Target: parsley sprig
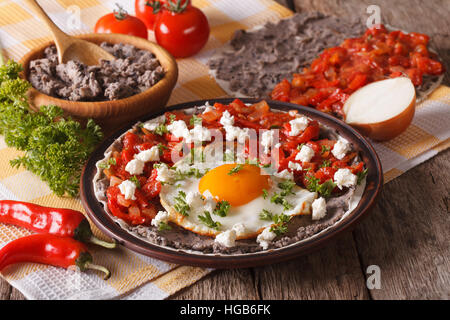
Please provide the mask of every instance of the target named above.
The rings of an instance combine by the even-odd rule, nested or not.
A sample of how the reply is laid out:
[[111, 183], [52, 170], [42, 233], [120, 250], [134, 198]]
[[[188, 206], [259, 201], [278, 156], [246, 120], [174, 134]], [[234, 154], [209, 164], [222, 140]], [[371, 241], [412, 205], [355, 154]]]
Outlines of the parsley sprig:
[[175, 201], [174, 208], [180, 213], [184, 216], [189, 216], [190, 207], [188, 203], [186, 201], [186, 194], [184, 191], [180, 190], [178, 193], [177, 197], [174, 198]]
[[269, 210], [265, 209], [263, 209], [259, 216], [261, 220], [268, 221], [272, 221], [273, 223], [270, 229], [273, 232], [278, 236], [287, 232], [288, 230], [288, 224], [291, 219], [291, 216], [283, 214], [272, 214]]
[[112, 157], [113, 158], [109, 158], [108, 161], [98, 164], [98, 167], [102, 169], [110, 169], [111, 166], [115, 166], [117, 163], [116, 164], [116, 159]]
[[308, 182], [306, 186], [309, 191], [314, 192], [318, 192], [321, 196], [326, 198], [329, 197], [336, 186], [336, 182], [335, 184], [332, 179], [330, 179], [320, 184], [320, 179], [319, 179], [312, 175], [305, 175], [305, 177]]
[[24, 152], [24, 155], [10, 161], [11, 165], [15, 167], [23, 167], [39, 176], [42, 180], [46, 182], [52, 191], [59, 196], [65, 195], [74, 196], [78, 195], [79, 189], [79, 184], [82, 168], [90, 154], [103, 137], [101, 129], [93, 120], [89, 119], [84, 127], [78, 122], [69, 117], [65, 118], [62, 109], [56, 106], [42, 106], [39, 111], [34, 111], [29, 107], [27, 92], [30, 87], [29, 82], [18, 77], [22, 70], [22, 66], [12, 60], [0, 67], [0, 134], [4, 135], [6, 144]]
[[218, 202], [215, 209], [214, 209], [213, 213], [219, 216], [224, 217], [226, 216], [231, 206], [229, 202], [224, 200]]
[[228, 173], [228, 175], [232, 175], [238, 173], [241, 169], [242, 171], [243, 167], [242, 164], [237, 164], [236, 166], [231, 169]]
[[213, 220], [209, 211], [204, 211], [204, 215], [203, 216], [201, 215], [198, 216], [199, 220], [204, 224], [209, 227], [218, 231], [221, 225], [220, 222], [217, 222]]

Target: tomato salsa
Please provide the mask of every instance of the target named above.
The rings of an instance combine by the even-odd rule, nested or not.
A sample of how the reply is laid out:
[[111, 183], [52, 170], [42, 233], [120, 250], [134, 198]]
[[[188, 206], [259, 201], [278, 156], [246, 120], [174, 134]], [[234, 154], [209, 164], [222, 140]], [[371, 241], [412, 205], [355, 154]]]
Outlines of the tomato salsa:
[[305, 69], [300, 73], [294, 74], [291, 83], [286, 79], [276, 85], [271, 94], [272, 99], [313, 107], [321, 111], [333, 114], [341, 118], [345, 117], [342, 108], [349, 95], [366, 84], [391, 77], [408, 76], [416, 87], [422, 85], [424, 75], [441, 75], [445, 71], [442, 63], [437, 60], [437, 56], [428, 49], [429, 38], [426, 34], [414, 33], [406, 33], [399, 31], [388, 31], [382, 24], [367, 30], [362, 37], [347, 39], [339, 46], [327, 49]]
[[[252, 155], [249, 146], [251, 142], [247, 138], [244, 158], [251, 160], [258, 159], [257, 164], [263, 167], [270, 163], [274, 154], [278, 154], [276, 166], [278, 172], [285, 170], [292, 172], [296, 184], [311, 191], [319, 192], [322, 196], [328, 196], [342, 191], [333, 182], [334, 175], [338, 169], [346, 169], [359, 178], [365, 174], [364, 163], [358, 159], [358, 153], [350, 149], [338, 159], [333, 151], [337, 141], [330, 136], [323, 134], [322, 128], [317, 121], [308, 118], [305, 127], [293, 134], [290, 121], [301, 117], [296, 109], [286, 112], [272, 111], [265, 100], [251, 105], [246, 105], [241, 100], [237, 99], [228, 104], [215, 103], [213, 107], [206, 107], [203, 113], [189, 114], [184, 111], [171, 111], [165, 113], [165, 119], [153, 130], [147, 130], [144, 125], [138, 126], [128, 132], [122, 137], [121, 150], [114, 150], [110, 158], [104, 164], [103, 172], [110, 182], [107, 191], [108, 207], [113, 215], [133, 225], [148, 225], [155, 216], [160, 205], [159, 196], [162, 186], [158, 178], [158, 164], [165, 163], [170, 169], [174, 164], [171, 158], [172, 151], [181, 153], [182, 147], [193, 148], [193, 144], [173, 135], [168, 126], [180, 120], [191, 130], [200, 120], [203, 128], [220, 130], [226, 136], [225, 128], [220, 121], [225, 112], [234, 118], [234, 127], [255, 129], [259, 137], [261, 132], [277, 129], [279, 133], [279, 144], [274, 145], [269, 153], [261, 151]], [[126, 169], [127, 164], [134, 159], [135, 155], [145, 150], [149, 150], [157, 145], [159, 152], [159, 160], [146, 162], [141, 174], [135, 175], [130, 174]], [[125, 180], [133, 181], [136, 185], [133, 199], [126, 199], [118, 186]], [[308, 147], [310, 154], [308, 161], [299, 160], [298, 154], [304, 146]], [[215, 142], [211, 140], [202, 142], [203, 146]], [[322, 193], [326, 188], [327, 194]]]

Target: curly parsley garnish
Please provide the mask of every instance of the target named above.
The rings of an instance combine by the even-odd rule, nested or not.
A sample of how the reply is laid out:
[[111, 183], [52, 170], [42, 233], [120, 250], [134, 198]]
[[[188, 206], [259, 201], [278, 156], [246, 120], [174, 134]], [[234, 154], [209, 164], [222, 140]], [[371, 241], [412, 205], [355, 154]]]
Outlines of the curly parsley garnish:
[[161, 221], [158, 226], [158, 230], [161, 231], [167, 231], [172, 229], [172, 227], [167, 223], [163, 221]]
[[101, 128], [90, 118], [84, 127], [78, 122], [69, 117], [65, 118], [63, 110], [56, 106], [42, 106], [39, 111], [34, 111], [29, 107], [27, 92], [30, 87], [30, 83], [20, 78], [19, 74], [22, 70], [22, 66], [11, 60], [4, 65], [0, 66], [0, 134], [4, 135], [5, 141], [9, 147], [13, 147], [25, 153], [24, 155], [9, 162], [14, 167], [23, 167], [39, 176], [42, 180], [46, 182], [52, 191], [59, 196], [65, 195], [74, 196], [78, 195], [79, 189], [79, 184], [82, 168], [90, 154], [103, 137]]
[[336, 186], [336, 182], [335, 184], [332, 179], [330, 179], [321, 184], [320, 183], [320, 179], [319, 179], [312, 175], [306, 175], [305, 177], [308, 182], [307, 186], [306, 186], [309, 191], [314, 192], [318, 192], [321, 196], [326, 197], [324, 198], [329, 197]]
[[238, 173], [241, 169], [242, 171], [243, 167], [242, 164], [238, 164], [228, 172], [228, 175], [232, 175]]
[[288, 210], [292, 208], [293, 206], [280, 194], [282, 193], [274, 193], [274, 194], [271, 198], [271, 203], [273, 203], [281, 205], [284, 207], [284, 210]]
[[219, 216], [224, 217], [226, 216], [231, 206], [229, 202], [224, 200], [218, 202], [215, 209], [214, 209], [213, 213]]
[[102, 169], [110, 169], [111, 166], [115, 166], [117, 163], [115, 158], [109, 158], [107, 162], [105, 162], [98, 164], [98, 167]]
[[290, 221], [291, 217], [292, 216], [281, 214], [279, 215], [273, 215], [273, 219], [274, 224], [271, 226], [270, 231], [274, 232], [277, 236], [279, 236], [287, 232], [288, 230], [288, 222]]
[[200, 215], [198, 217], [201, 222], [207, 226], [213, 229], [217, 230], [219, 229], [221, 225], [220, 222], [216, 222], [213, 220], [209, 211], [204, 211], [204, 216]]
[[166, 125], [162, 123], [160, 124], [155, 128], [154, 133], [158, 135], [162, 136], [166, 133], [168, 133], [168, 130]]
[[284, 191], [281, 191], [280, 195], [284, 197], [285, 196], [292, 194], [294, 194], [294, 192], [292, 192], [292, 188], [297, 184], [292, 180], [285, 180], [287, 181], [280, 182], [278, 185], [279, 188], [283, 190]]
[[325, 154], [323, 153], [327, 152], [331, 150], [331, 148], [325, 145], [322, 145], [321, 148], [321, 154]]
[[199, 117], [195, 115], [193, 115], [190, 119], [190, 125], [194, 126], [200, 124], [201, 126], [202, 122], [202, 118]]
[[188, 216], [189, 215], [190, 207], [188, 203], [187, 205], [186, 198], [186, 194], [185, 192], [180, 190], [178, 193], [178, 196], [174, 198], [175, 201], [174, 208], [180, 213], [184, 216]]
[[265, 209], [263, 209], [259, 216], [260, 219], [266, 221], [271, 221], [274, 223], [269, 230], [273, 232], [278, 236], [288, 231], [288, 222], [290, 221], [291, 217], [291, 216], [283, 214], [275, 214], [277, 215], [272, 214], [269, 210]]
[[137, 189], [141, 188], [141, 185], [139, 179], [135, 176], [133, 176], [128, 179], [135, 184]]
[[364, 171], [360, 172], [357, 173], [357, 184], [359, 185], [362, 181], [367, 175], [368, 171], [367, 167]]
[[259, 218], [262, 220], [268, 221], [272, 221], [273, 219], [273, 215], [269, 210], [265, 209], [264, 208], [260, 214], [259, 213]]

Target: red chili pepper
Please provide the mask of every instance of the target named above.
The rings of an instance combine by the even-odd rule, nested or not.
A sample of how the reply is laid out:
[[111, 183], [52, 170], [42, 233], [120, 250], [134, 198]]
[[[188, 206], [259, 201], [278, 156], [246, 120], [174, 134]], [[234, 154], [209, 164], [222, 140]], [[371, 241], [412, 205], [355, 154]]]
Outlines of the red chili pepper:
[[88, 269], [93, 269], [101, 271], [105, 273], [104, 279], [107, 280], [111, 274], [109, 270], [102, 266], [96, 265], [92, 263], [92, 256], [87, 250], [86, 246], [82, 243], [77, 241], [72, 238], [55, 236], [50, 234], [35, 234], [19, 238], [10, 242], [0, 249], [0, 271], [10, 265], [23, 262], [30, 262], [39, 263], [66, 268], [75, 265], [79, 267], [82, 272]]
[[38, 233], [44, 233], [64, 237], [70, 237], [83, 242], [89, 242], [109, 248], [115, 248], [117, 244], [103, 241], [95, 237], [86, 218], [81, 212], [69, 209], [65, 209], [45, 207], [31, 203], [9, 200], [0, 200], [0, 223], [4, 223], [11, 224], [29, 229]]

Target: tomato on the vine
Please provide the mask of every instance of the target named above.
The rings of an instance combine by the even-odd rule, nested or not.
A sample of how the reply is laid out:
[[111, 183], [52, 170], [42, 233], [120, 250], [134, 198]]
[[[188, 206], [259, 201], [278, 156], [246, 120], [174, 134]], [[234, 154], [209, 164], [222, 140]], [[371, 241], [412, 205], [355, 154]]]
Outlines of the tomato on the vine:
[[148, 29], [153, 30], [155, 21], [157, 17], [164, 5], [166, 1], [164, 0], [159, 1], [145, 0], [135, 0], [135, 15], [145, 23]]
[[94, 33], [117, 33], [124, 34], [141, 37], [147, 40], [148, 36], [148, 32], [145, 23], [138, 18], [130, 15], [122, 8], [118, 5], [118, 11], [105, 15], [98, 20], [94, 28]]
[[164, 9], [157, 16], [154, 27], [155, 37], [158, 43], [172, 54], [175, 58], [182, 58], [192, 56], [201, 50], [208, 40], [210, 31], [208, 20], [203, 12], [199, 9], [181, 0], [168, 0]]

